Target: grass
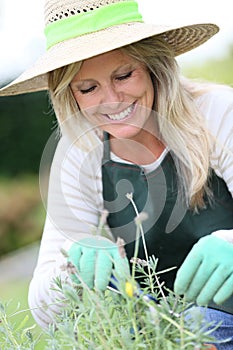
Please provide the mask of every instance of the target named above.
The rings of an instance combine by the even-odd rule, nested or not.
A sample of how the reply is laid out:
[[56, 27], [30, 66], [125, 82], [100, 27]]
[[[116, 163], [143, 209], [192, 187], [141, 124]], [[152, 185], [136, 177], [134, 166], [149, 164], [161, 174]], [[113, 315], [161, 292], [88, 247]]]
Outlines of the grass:
[[21, 279], [19, 280], [6, 282], [5, 284], [1, 285], [0, 294], [0, 299], [5, 302], [11, 300], [11, 306], [12, 310], [20, 301], [21, 307], [25, 308], [29, 307], [27, 305], [27, 293], [29, 282], [29, 280], [25, 279]]
[[[33, 327], [32, 331], [33, 338], [36, 339], [39, 337], [38, 344], [33, 348], [36, 350], [43, 350], [45, 347], [45, 342], [43, 333], [39, 326], [35, 322], [33, 318], [29, 309], [28, 305], [27, 296], [30, 279], [20, 279], [20, 280], [10, 281], [1, 285], [0, 294], [0, 302], [6, 306], [6, 313], [9, 321], [14, 329], [21, 328], [23, 334], [23, 328]], [[10, 350], [10, 348], [4, 348], [0, 347], [1, 350]], [[1, 342], [1, 333], [0, 335], [0, 344]]]

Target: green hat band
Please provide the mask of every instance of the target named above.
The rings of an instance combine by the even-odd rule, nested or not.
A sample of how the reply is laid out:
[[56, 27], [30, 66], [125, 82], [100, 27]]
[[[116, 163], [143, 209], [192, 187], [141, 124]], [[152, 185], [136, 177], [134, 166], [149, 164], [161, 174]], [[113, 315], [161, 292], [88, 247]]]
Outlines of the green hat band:
[[61, 42], [75, 37], [105, 29], [109, 27], [125, 23], [134, 22], [143, 22], [141, 14], [138, 11], [138, 4], [134, 1], [125, 1], [123, 2], [113, 3], [102, 7], [65, 18], [62, 19], [49, 24], [45, 28], [45, 33], [47, 41], [47, 49]]

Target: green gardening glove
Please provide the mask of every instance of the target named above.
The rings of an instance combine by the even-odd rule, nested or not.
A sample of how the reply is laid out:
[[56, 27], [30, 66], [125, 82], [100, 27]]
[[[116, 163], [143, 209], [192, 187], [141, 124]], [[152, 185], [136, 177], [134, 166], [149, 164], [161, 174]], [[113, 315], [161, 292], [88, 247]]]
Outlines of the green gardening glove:
[[195, 302], [200, 306], [207, 306], [209, 302], [213, 300], [216, 304], [220, 304], [227, 300], [233, 293], [233, 244], [230, 243], [220, 238], [209, 235], [202, 238], [195, 244], [178, 271], [174, 285], [174, 291], [178, 294], [184, 294], [187, 301], [191, 301]]
[[122, 258], [119, 253], [118, 246], [109, 240], [94, 238], [85, 238], [72, 245], [68, 252], [68, 262], [71, 262], [75, 266], [77, 273], [71, 275], [71, 279], [77, 284], [81, 284], [81, 281], [85, 283], [90, 289], [94, 288], [100, 291], [104, 291], [107, 287], [113, 274], [122, 277], [130, 275], [128, 259], [126, 257]]

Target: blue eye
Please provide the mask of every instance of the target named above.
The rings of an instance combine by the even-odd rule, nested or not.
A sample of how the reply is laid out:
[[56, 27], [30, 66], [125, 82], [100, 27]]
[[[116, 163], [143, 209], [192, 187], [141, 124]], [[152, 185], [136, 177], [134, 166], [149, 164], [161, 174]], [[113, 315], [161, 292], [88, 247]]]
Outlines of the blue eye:
[[115, 79], [122, 81], [120, 80], [125, 80], [129, 78], [130, 77], [131, 77], [133, 71], [128, 72], [127, 74], [123, 75], [120, 76]]
[[80, 89], [80, 92], [83, 94], [87, 94], [93, 91], [95, 91], [93, 90], [97, 87], [95, 86], [93, 86], [87, 89]]

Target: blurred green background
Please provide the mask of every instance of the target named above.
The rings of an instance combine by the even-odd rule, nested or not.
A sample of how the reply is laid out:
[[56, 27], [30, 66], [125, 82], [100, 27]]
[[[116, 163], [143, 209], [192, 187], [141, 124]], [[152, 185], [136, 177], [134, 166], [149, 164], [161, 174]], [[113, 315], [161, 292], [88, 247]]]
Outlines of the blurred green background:
[[[35, 323], [28, 308], [27, 297], [28, 287], [36, 261], [45, 218], [45, 209], [40, 194], [39, 177], [40, 161], [45, 146], [56, 125], [55, 118], [46, 92], [41, 92], [16, 96], [0, 97], [0, 139], [1, 143], [0, 152], [0, 241], [0, 302], [9, 303], [7, 313], [11, 322], [17, 327], [28, 314], [29, 319], [25, 326], [29, 326]], [[35, 337], [41, 333], [38, 325], [33, 332]], [[43, 349], [43, 342], [41, 337], [36, 349]]]
[[0, 140], [1, 144], [0, 153], [0, 199], [1, 203], [0, 210], [0, 257], [12, 251], [40, 239], [44, 215], [38, 183], [38, 178], [41, 156], [46, 143], [52, 133], [55, 122], [55, 118], [48, 101], [47, 92], [36, 93], [5, 97], [0, 97]]
[[[46, 92], [35, 93], [8, 97], [0, 97], [0, 139], [1, 143], [0, 154], [0, 198], [1, 202], [0, 211], [0, 300], [10, 301], [9, 314], [14, 313], [19, 302], [21, 313], [12, 316], [12, 321], [19, 322], [26, 315], [23, 310], [27, 310], [27, 294], [28, 286], [37, 257], [39, 242], [41, 237], [45, 215], [45, 209], [40, 195], [39, 178], [40, 161], [45, 145], [56, 127], [56, 121]], [[233, 85], [233, 45], [226, 55], [220, 59], [209, 60], [202, 63], [181, 65], [182, 72], [189, 77]], [[34, 322], [28, 311], [29, 317], [29, 324], [33, 324]], [[38, 349], [43, 348], [41, 339]], [[37, 326], [36, 332], [40, 333]]]

